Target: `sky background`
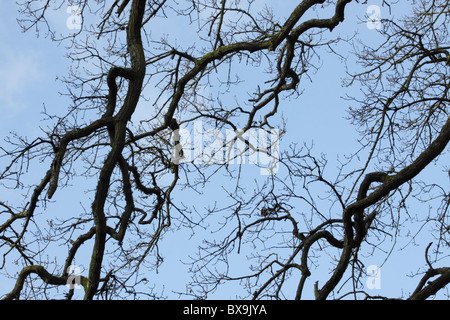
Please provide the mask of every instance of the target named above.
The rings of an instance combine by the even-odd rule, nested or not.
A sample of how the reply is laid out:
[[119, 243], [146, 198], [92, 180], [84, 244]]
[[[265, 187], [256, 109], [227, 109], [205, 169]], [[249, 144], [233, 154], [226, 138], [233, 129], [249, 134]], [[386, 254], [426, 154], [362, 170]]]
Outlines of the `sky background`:
[[[69, 71], [70, 61], [65, 58], [66, 50], [63, 46], [58, 46], [42, 33], [38, 38], [33, 30], [23, 34], [16, 21], [18, 15], [15, 1], [2, 1], [2, 10], [0, 10], [0, 69], [2, 73], [0, 80], [0, 136], [5, 137], [12, 131], [33, 138], [39, 136], [43, 107], [45, 106], [49, 112], [64, 112], [70, 101], [58, 93], [65, 90], [56, 77], [63, 76]], [[300, 140], [306, 142], [314, 141], [315, 149], [324, 152], [330, 160], [329, 168], [334, 166], [338, 154], [342, 155], [352, 153], [357, 149], [355, 130], [345, 118], [348, 102], [340, 98], [347, 92], [342, 90], [341, 79], [345, 74], [345, 66], [339, 58], [333, 55], [328, 55], [321, 61], [322, 66], [313, 79], [314, 83], [303, 82], [305, 92], [299, 99], [285, 102], [281, 109], [287, 122], [289, 134], [280, 146], [282, 152], [290, 141]], [[370, 257], [366, 259], [367, 264], [381, 265], [381, 289], [369, 291], [375, 295], [397, 296], [411, 291], [418, 281], [407, 282], [407, 275], [415, 272], [423, 264], [424, 247], [411, 247], [392, 254], [387, 263], [383, 264], [385, 255]], [[179, 261], [188, 261], [187, 256], [195, 247], [195, 241], [186, 234], [177, 233], [177, 242], [185, 245], [174, 245], [169, 241], [163, 241], [165, 262], [157, 272], [151, 275], [156, 283], [155, 292], [163, 291], [168, 298], [179, 298], [175, 292], [185, 292], [187, 266]], [[358, 31], [358, 37], [366, 42], [375, 44], [381, 39], [376, 30], [369, 29], [365, 23], [361, 23], [358, 19], [365, 19], [365, 8], [373, 4], [381, 6], [382, 1], [369, 1], [366, 7], [353, 3], [348, 6], [345, 21], [332, 32], [348, 38]], [[69, 33], [66, 24], [68, 15], [64, 6], [58, 11], [52, 12], [51, 19], [60, 29], [56, 32]], [[232, 299], [239, 295], [234, 285], [226, 285], [211, 298]], [[265, 1], [270, 5], [276, 3], [277, 10], [289, 12], [297, 1]], [[171, 34], [183, 36], [183, 28], [179, 26], [171, 26], [163, 25], [162, 30]], [[76, 206], [76, 199], [67, 194], [58, 196], [63, 202], [59, 208], [65, 210], [71, 200]], [[7, 282], [0, 278], [0, 296], [12, 289], [11, 282]], [[16, 197], [15, 192], [2, 190], [2, 196]], [[386, 7], [381, 7], [381, 16], [390, 15]], [[209, 196], [205, 195], [195, 201], [207, 201]], [[391, 14], [398, 16], [405, 13], [398, 10]], [[245, 255], [241, 254], [236, 260], [245, 259]], [[214, 195], [215, 190], [208, 190], [209, 194]], [[403, 247], [400, 239], [397, 248]], [[409, 263], [410, 259], [421, 263]], [[298, 285], [293, 280], [293, 289]], [[170, 239], [170, 232], [164, 239]], [[347, 45], [343, 52], [351, 48]], [[38, 178], [44, 171], [39, 171]], [[90, 256], [89, 250], [85, 253]]]

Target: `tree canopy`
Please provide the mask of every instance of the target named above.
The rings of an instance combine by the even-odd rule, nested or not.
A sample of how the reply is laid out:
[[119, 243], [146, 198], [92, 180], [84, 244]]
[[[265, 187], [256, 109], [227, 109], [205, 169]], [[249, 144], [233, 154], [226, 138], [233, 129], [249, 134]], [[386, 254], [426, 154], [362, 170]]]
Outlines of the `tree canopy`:
[[[207, 299], [229, 284], [239, 289], [244, 299], [425, 299], [445, 294], [450, 278], [448, 263], [450, 194], [448, 144], [450, 137], [449, 97], [450, 81], [449, 0], [381, 1], [377, 7], [362, 1], [340, 0], [266, 1], [242, 0], [129, 0], [97, 1], [31, 0], [19, 4], [19, 24], [25, 32], [35, 31], [66, 47], [71, 67], [58, 75], [66, 90], [61, 93], [71, 104], [54, 112], [44, 108], [40, 136], [31, 137], [12, 132], [0, 146], [0, 187], [14, 192], [16, 197], [0, 199], [0, 277], [13, 280], [13, 286], [3, 293], [3, 299], [41, 299], [47, 297], [97, 299], [165, 297], [163, 293], [153, 289], [152, 271], [170, 268], [163, 259], [175, 248], [191, 251], [185, 289], [179, 296]], [[320, 97], [331, 94], [328, 87], [316, 79], [323, 63], [331, 59], [343, 65], [346, 73], [326, 75], [342, 81], [339, 108], [345, 103], [347, 126], [354, 131], [353, 140], [342, 139], [336, 148], [342, 151], [337, 159], [316, 148], [296, 132], [306, 114], [331, 125], [320, 135], [330, 140], [345, 130], [332, 125], [339, 121], [319, 111]], [[377, 257], [377, 269], [396, 256], [400, 240], [415, 249], [415, 274], [409, 276], [409, 289], [393, 297], [375, 294], [365, 285], [372, 257]], [[344, 27], [351, 20], [356, 21], [355, 11], [363, 26], [378, 37], [376, 42]], [[65, 12], [65, 32], [58, 31], [52, 13]], [[303, 98], [313, 89], [317, 97], [311, 101]]]

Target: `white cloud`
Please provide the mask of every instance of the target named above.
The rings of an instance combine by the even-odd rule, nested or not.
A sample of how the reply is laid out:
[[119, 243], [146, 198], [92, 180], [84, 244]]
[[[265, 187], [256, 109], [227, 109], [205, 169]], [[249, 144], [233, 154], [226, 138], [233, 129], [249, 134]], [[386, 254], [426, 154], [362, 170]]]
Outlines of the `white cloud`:
[[2, 70], [2, 75], [0, 78], [0, 111], [5, 115], [13, 115], [19, 111], [23, 111], [26, 106], [27, 101], [30, 97], [30, 91], [36, 90], [42, 83], [45, 72], [40, 67], [40, 60], [36, 54], [30, 50], [21, 50], [18, 48], [13, 48], [9, 46], [5, 46], [0, 54], [0, 70]]

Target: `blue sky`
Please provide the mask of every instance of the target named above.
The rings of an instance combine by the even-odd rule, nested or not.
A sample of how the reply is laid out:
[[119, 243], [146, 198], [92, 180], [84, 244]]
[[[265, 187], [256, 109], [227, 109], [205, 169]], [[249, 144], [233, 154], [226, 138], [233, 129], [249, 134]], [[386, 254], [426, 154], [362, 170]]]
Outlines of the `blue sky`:
[[[69, 102], [57, 92], [65, 90], [60, 82], [56, 81], [57, 76], [63, 76], [68, 72], [69, 62], [65, 57], [66, 51], [63, 46], [58, 46], [42, 35], [38, 38], [33, 30], [23, 34], [15, 21], [18, 16], [15, 1], [4, 1], [0, 13], [0, 38], [2, 50], [0, 52], [0, 69], [2, 73], [0, 80], [0, 111], [3, 115], [0, 121], [0, 136], [5, 137], [11, 130], [32, 138], [40, 134], [39, 126], [44, 104], [49, 112], [64, 112]], [[281, 110], [287, 121], [289, 134], [283, 142], [281, 149], [287, 147], [287, 142], [300, 140], [308, 143], [314, 140], [315, 150], [326, 153], [330, 161], [329, 167], [336, 166], [336, 156], [353, 152], [357, 149], [355, 131], [345, 119], [348, 103], [340, 98], [345, 94], [340, 83], [345, 71], [344, 64], [335, 55], [326, 55], [321, 62], [322, 66], [314, 77], [312, 85], [304, 81], [305, 92], [299, 99], [285, 102]], [[195, 250], [195, 242], [187, 234], [179, 233], [167, 234], [163, 242], [165, 262], [157, 272], [151, 275], [156, 282], [155, 292], [164, 289], [164, 294], [174, 298], [179, 297], [171, 291], [183, 292], [185, 288], [187, 266], [180, 264], [180, 260], [188, 261], [187, 255]], [[393, 253], [387, 263], [383, 264], [385, 254], [366, 258], [367, 264], [382, 265], [381, 291], [371, 292], [375, 295], [402, 295], [399, 291], [403, 287], [406, 295], [418, 281], [413, 281], [406, 285], [406, 275], [416, 271], [417, 266], [422, 266], [424, 247], [409, 246], [408, 249]], [[359, 38], [369, 43], [379, 41], [380, 37], [375, 30], [368, 29], [366, 25], [357, 21], [356, 17], [364, 19], [364, 9], [371, 4], [381, 5], [382, 1], [369, 1], [366, 7], [353, 3], [348, 7], [347, 20], [333, 31], [333, 35], [340, 33], [342, 37], [351, 36], [357, 30]], [[64, 7], [52, 13], [50, 18], [58, 32], [67, 33], [66, 20], [68, 16]], [[234, 298], [239, 294], [232, 285], [227, 285], [213, 297], [221, 299]], [[77, 203], [72, 190], [58, 195], [58, 199], [65, 202], [56, 207], [59, 211], [72, 201], [73, 205]], [[292, 1], [265, 1], [270, 4], [276, 3], [277, 11], [289, 10], [294, 6]], [[183, 28], [177, 25], [170, 30], [165, 25], [163, 31], [175, 36], [183, 37]], [[210, 199], [218, 191], [208, 190], [200, 201]], [[237, 265], [245, 264], [246, 256], [242, 254], [235, 258]], [[171, 245], [170, 236], [177, 236], [177, 243], [185, 243], [187, 246]], [[9, 289], [0, 284], [0, 295]], [[407, 263], [410, 258], [416, 258], [420, 263]], [[382, 7], [382, 15], [389, 15], [387, 8]], [[403, 15], [398, 10], [392, 14]], [[397, 247], [402, 247], [401, 238]], [[14, 197], [13, 192], [8, 192], [9, 196]], [[294, 278], [293, 287], [297, 285]], [[350, 50], [349, 46], [342, 51]], [[194, 239], [203, 236], [195, 235]]]

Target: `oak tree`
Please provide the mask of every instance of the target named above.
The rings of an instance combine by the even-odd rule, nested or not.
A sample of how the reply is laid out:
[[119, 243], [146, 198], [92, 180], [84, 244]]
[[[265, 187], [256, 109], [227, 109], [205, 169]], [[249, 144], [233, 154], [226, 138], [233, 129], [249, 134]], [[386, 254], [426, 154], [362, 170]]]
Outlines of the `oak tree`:
[[[277, 14], [276, 1], [230, 0], [186, 0], [42, 1], [32, 0], [21, 3], [19, 22], [25, 32], [33, 30], [67, 46], [73, 69], [62, 78], [71, 102], [62, 114], [46, 113], [41, 137], [7, 136], [1, 147], [0, 187], [16, 190], [21, 199], [0, 199], [0, 223], [1, 277], [11, 277], [15, 284], [4, 294], [3, 299], [73, 298], [75, 290], [74, 281], [82, 287], [85, 299], [156, 297], [148, 270], [164, 267], [163, 239], [180, 248], [185, 244], [177, 235], [189, 230], [195, 250], [187, 277], [192, 280], [183, 295], [206, 299], [228, 282], [247, 291], [246, 299], [340, 299], [429, 298], [442, 291], [450, 281], [450, 267], [441, 264], [448, 257], [449, 233], [448, 143], [450, 139], [449, 95], [450, 49], [448, 30], [450, 7], [449, 0], [423, 1], [382, 1], [385, 10], [414, 6], [414, 10], [391, 18], [382, 17], [381, 28], [374, 30], [384, 39], [374, 47], [369, 41], [357, 42], [354, 33], [343, 37], [337, 32], [348, 20], [349, 6], [365, 12], [368, 2], [345, 0], [303, 0], [283, 2], [290, 12], [285, 16]], [[313, 107], [302, 106], [302, 92], [315, 85], [326, 95], [328, 89], [314, 80], [321, 61], [331, 56], [350, 61], [342, 92], [349, 106], [348, 118], [357, 138], [358, 151], [343, 155], [336, 170], [329, 169], [329, 159], [289, 131], [282, 111], [293, 104], [297, 113], [310, 113], [323, 118]], [[401, 296], [376, 296], [364, 287], [368, 257], [382, 250], [388, 260], [397, 238], [406, 236], [413, 245], [425, 241], [426, 250], [417, 250], [415, 289]], [[203, 127], [214, 128], [205, 139], [214, 138], [217, 132], [258, 132], [260, 138], [279, 132], [281, 138], [297, 142], [278, 151], [273, 142], [256, 146], [251, 135], [234, 134], [231, 139], [215, 139], [224, 150], [235, 150], [210, 161], [189, 156], [195, 152], [182, 133], [200, 121]], [[64, 10], [68, 5], [75, 7], [79, 28], [69, 35], [59, 35], [48, 17], [52, 10]], [[265, 175], [246, 176], [249, 166], [237, 160], [243, 154], [266, 154], [279, 167]], [[249, 272], [236, 274], [235, 259], [248, 258]], [[73, 266], [89, 255], [89, 267], [74, 276]], [[64, 204], [64, 191], [76, 197], [78, 208]], [[428, 176], [423, 173], [432, 166], [441, 168], [438, 175]], [[353, 52], [340, 52], [340, 44], [353, 45]], [[422, 229], [431, 235], [433, 243], [418, 235]], [[216, 188], [215, 198], [201, 195]], [[244, 149], [230, 148], [240, 142]], [[337, 134], [332, 127], [325, 135]]]

